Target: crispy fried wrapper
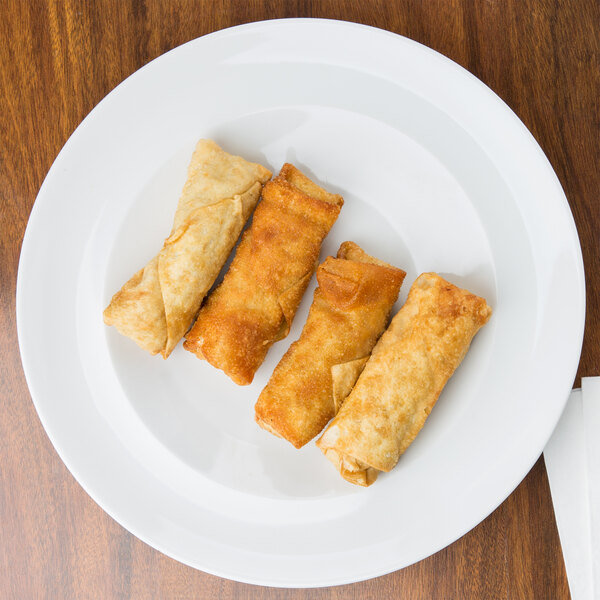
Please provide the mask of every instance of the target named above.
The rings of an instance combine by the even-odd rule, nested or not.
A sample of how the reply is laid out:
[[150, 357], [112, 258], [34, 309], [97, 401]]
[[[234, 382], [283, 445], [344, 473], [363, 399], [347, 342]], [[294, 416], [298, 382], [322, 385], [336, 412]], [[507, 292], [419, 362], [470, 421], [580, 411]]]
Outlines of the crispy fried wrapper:
[[388, 472], [395, 466], [400, 456], [412, 442], [423, 426], [443, 388], [463, 359], [475, 334], [489, 320], [492, 311], [484, 299], [453, 285], [434, 273], [426, 273], [419, 276], [411, 288], [407, 301], [395, 317], [375, 347], [357, 382], [339, 412], [316, 443], [345, 479], [359, 485], [367, 486], [374, 482], [380, 471]]
[[222, 283], [210, 296], [202, 308], [194, 325], [186, 337], [184, 347], [223, 371], [237, 384], [245, 385], [250, 383], [272, 344], [287, 335], [300, 301], [315, 270], [322, 242], [337, 218], [343, 203], [341, 196], [327, 192], [309, 179], [291, 164], [285, 164], [278, 176], [264, 186], [262, 198], [254, 214], [251, 227], [244, 233], [231, 265]]
[[398, 296], [405, 272], [370, 256], [352, 242], [343, 242], [336, 257], [328, 257], [317, 269], [318, 284], [306, 323], [299, 339], [292, 344], [275, 369], [267, 385], [262, 392], [255, 406], [256, 421], [261, 427], [285, 439], [299, 448], [318, 435], [340, 408], [363, 368], [375, 344], [388, 323], [390, 312]]
[[114, 325], [120, 333], [131, 338], [142, 348], [153, 354], [161, 353], [166, 359], [192, 323], [206, 294], [211, 287], [237, 240], [245, 223], [255, 207], [264, 183], [271, 177], [271, 172], [262, 166], [225, 152], [212, 140], [199, 140], [188, 168], [188, 177], [179, 200], [171, 233], [158, 254], [117, 292], [104, 312], [104, 320], [107, 325]]

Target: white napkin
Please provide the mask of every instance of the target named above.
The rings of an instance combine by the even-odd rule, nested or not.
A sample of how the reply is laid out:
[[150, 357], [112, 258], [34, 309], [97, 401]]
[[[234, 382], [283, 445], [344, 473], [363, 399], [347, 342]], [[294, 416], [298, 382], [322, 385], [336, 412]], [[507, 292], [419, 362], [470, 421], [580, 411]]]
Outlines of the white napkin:
[[587, 468], [590, 522], [593, 583], [594, 598], [600, 598], [600, 454], [600, 377], [582, 378], [583, 415], [585, 446], [585, 453]]
[[595, 507], [600, 505], [600, 377], [582, 379], [582, 390], [574, 390], [571, 394], [559, 423], [544, 451], [544, 456], [571, 595], [573, 600], [594, 600], [600, 592], [600, 515]]

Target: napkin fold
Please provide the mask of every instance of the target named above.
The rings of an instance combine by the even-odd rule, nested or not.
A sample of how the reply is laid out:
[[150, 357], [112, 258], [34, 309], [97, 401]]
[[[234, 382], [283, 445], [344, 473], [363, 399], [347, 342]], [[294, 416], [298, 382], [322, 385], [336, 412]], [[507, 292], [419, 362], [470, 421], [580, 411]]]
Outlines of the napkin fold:
[[600, 460], [600, 377], [582, 378], [582, 389], [572, 391], [560, 420], [544, 451], [544, 456], [572, 600], [594, 600], [600, 592], [600, 512]]

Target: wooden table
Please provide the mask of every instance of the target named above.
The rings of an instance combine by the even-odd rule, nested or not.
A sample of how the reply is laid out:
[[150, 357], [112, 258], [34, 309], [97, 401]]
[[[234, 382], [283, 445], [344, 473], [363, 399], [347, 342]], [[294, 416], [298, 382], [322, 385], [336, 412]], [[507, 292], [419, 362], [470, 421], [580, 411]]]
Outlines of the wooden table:
[[15, 325], [15, 287], [20, 246], [31, 207], [44, 177], [66, 139], [96, 103], [128, 75], [169, 49], [214, 30], [246, 22], [279, 17], [323, 17], [360, 22], [394, 31], [430, 46], [467, 68], [500, 95], [532, 131], [551, 161], [569, 199], [581, 237], [588, 284], [586, 333], [578, 376], [598, 374], [600, 362], [600, 266], [598, 248], [600, 229], [600, 136], [598, 99], [600, 95], [600, 3], [596, 0], [491, 0], [475, 2], [455, 0], [319, 1], [231, 0], [195, 2], [182, 1], [106, 1], [3, 0], [0, 4], [0, 323], [2, 330], [0, 364], [0, 597], [17, 599], [120, 598], [295, 598], [396, 598], [425, 599], [568, 598], [568, 586], [542, 458], [517, 489], [489, 518], [454, 544], [422, 562], [387, 576], [353, 585], [309, 591], [261, 588], [228, 581], [180, 565], [137, 540], [108, 517], [81, 489], [59, 459], [38, 421], [21, 369]]

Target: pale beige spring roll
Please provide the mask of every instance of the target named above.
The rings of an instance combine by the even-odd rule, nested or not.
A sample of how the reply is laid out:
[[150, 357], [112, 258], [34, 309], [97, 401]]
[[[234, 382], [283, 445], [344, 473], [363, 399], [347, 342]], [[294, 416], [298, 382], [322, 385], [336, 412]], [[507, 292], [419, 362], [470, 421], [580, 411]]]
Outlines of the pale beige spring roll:
[[421, 429], [446, 383], [465, 356], [473, 337], [491, 316], [491, 309], [483, 299], [446, 281], [435, 273], [425, 273], [418, 277], [411, 289], [407, 300], [377, 344], [359, 379], [337, 415], [316, 443], [346, 480], [366, 487], [375, 481], [379, 471], [390, 471]]
[[329, 257], [316, 269], [318, 283], [308, 317], [299, 339], [292, 344], [275, 369], [267, 385], [260, 395], [255, 407], [256, 422], [262, 427], [299, 448], [318, 435], [335, 414], [352, 388], [375, 344], [387, 325], [392, 307], [396, 301], [405, 272], [368, 255], [353, 242], [344, 242], [338, 251], [337, 258]]
[[223, 371], [237, 384], [246, 385], [252, 382], [255, 373], [273, 344], [287, 335], [301, 299], [316, 268], [322, 242], [337, 218], [343, 203], [342, 197], [326, 191], [312, 181], [291, 164], [285, 164], [277, 177], [265, 185], [261, 200], [254, 214], [251, 227], [245, 232], [229, 269], [222, 283], [210, 296], [202, 308], [194, 325], [187, 336], [183, 347]]
[[118, 331], [152, 354], [160, 353], [166, 359], [192, 323], [206, 294], [213, 284], [257, 202], [263, 185], [271, 176], [271, 172], [262, 166], [226, 152], [211, 140], [199, 140], [188, 168], [188, 177], [179, 200], [171, 233], [158, 254], [117, 292], [104, 312], [104, 320], [107, 325], [114, 325]]

